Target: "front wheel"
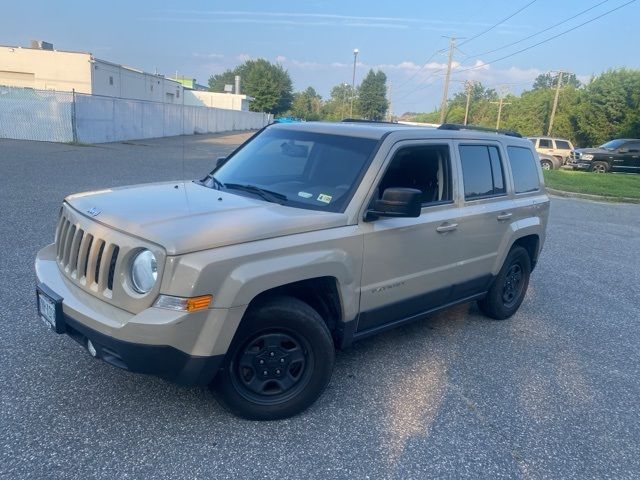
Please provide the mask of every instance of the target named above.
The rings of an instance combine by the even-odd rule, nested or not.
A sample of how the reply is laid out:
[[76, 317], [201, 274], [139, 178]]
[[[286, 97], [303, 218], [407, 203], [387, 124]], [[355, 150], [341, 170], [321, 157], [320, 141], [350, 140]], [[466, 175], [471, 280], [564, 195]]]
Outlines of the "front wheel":
[[249, 311], [243, 320], [227, 354], [223, 367], [214, 381], [213, 387], [221, 404], [233, 413], [241, 417], [254, 420], [272, 420], [289, 417], [301, 412], [313, 403], [322, 393], [329, 381], [332, 373], [335, 352], [330, 332], [320, 315], [307, 304], [295, 298], [285, 296], [272, 299]]
[[597, 173], [605, 173], [608, 171], [608, 167], [607, 163], [603, 162], [594, 162], [592, 166], [592, 172]]
[[478, 302], [481, 311], [486, 315], [494, 319], [501, 320], [509, 318], [518, 310], [525, 296], [528, 286], [531, 269], [531, 262], [528, 252], [523, 247], [515, 246], [510, 251], [501, 269], [488, 292], [486, 297]]

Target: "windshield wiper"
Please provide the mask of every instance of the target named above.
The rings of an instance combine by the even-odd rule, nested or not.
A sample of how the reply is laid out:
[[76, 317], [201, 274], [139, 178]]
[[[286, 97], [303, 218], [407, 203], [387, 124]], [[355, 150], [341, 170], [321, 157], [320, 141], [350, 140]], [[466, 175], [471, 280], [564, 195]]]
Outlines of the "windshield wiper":
[[234, 189], [241, 190], [256, 194], [265, 200], [270, 201], [268, 202], [283, 204], [281, 203], [287, 200], [286, 195], [259, 187], [254, 185], [247, 184], [227, 183], [223, 187], [230, 189]]
[[204, 186], [206, 186], [207, 180], [211, 180], [213, 184], [213, 188], [220, 190], [222, 190], [225, 186], [225, 184], [216, 179], [214, 175], [212, 173], [208, 173], [206, 177], [201, 180], [194, 180], [194, 182], [198, 183]]
[[215, 187], [219, 190], [220, 190], [225, 187], [225, 184], [219, 181], [214, 175], [210, 174], [209, 177], [212, 181], [214, 186]]

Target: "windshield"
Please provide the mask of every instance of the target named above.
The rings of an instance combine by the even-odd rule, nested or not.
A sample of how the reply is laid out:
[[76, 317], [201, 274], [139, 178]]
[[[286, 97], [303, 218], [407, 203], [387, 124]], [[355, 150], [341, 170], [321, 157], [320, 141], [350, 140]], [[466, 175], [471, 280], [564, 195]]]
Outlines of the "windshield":
[[599, 148], [601, 148], [612, 151], [615, 150], [621, 146], [625, 143], [625, 140], [621, 140], [619, 139], [617, 140], [612, 140], [600, 146]]
[[204, 184], [212, 188], [218, 188], [235, 194], [255, 197], [285, 205], [318, 210], [337, 212], [344, 211], [366, 168], [377, 144], [377, 140], [336, 135], [268, 128], [233, 154], [228, 161], [205, 180]]

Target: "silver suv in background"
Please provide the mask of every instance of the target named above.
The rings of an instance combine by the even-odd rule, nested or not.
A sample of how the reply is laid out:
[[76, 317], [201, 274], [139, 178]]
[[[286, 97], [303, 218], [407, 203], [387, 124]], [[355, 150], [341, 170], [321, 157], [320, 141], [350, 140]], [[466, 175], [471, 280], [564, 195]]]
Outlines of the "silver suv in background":
[[570, 140], [564, 139], [548, 137], [528, 137], [534, 145], [534, 147], [539, 154], [544, 155], [549, 155], [558, 159], [561, 165], [566, 164], [569, 159], [574, 148]]
[[499, 321], [515, 314], [522, 302], [545, 239], [549, 204], [538, 159], [531, 143], [517, 134], [475, 130], [446, 124], [436, 129], [385, 123], [307, 123], [269, 125], [217, 164], [216, 168], [197, 182], [167, 182], [101, 190], [68, 196], [61, 207], [54, 242], [40, 250], [35, 261], [38, 313], [54, 332], [75, 338], [94, 357], [130, 371], [157, 375], [187, 385], [212, 385], [221, 404], [239, 416], [254, 419], [274, 419], [292, 416], [312, 404], [326, 388], [333, 371], [335, 349], [460, 303], [477, 301], [482, 313]]

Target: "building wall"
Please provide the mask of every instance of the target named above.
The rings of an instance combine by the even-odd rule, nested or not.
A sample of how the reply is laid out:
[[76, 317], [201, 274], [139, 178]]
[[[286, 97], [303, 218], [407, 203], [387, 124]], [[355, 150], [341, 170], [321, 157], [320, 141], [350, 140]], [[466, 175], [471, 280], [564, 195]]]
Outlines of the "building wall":
[[84, 53], [44, 50], [28, 48], [0, 46], [0, 85], [34, 88], [45, 90], [68, 91], [74, 90], [83, 93], [91, 93], [91, 73], [90, 54]]
[[249, 107], [250, 99], [245, 95], [239, 95], [227, 93], [207, 92], [201, 91], [185, 90], [185, 105], [202, 106], [242, 111], [249, 111]]
[[177, 81], [165, 78], [164, 76], [151, 74], [140, 71], [94, 58], [92, 62], [92, 91], [93, 95], [99, 95], [129, 99], [155, 101], [176, 104], [182, 104], [183, 86]]

